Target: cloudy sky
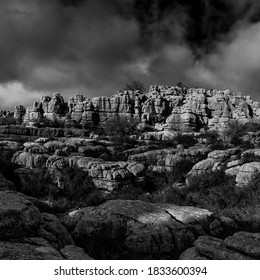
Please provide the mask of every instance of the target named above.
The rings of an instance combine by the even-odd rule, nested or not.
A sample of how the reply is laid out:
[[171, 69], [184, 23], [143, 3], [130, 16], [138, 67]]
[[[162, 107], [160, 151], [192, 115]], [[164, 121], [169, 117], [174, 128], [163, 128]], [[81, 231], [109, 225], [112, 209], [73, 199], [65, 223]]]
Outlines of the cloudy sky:
[[87, 96], [111, 95], [133, 80], [141, 80], [148, 89], [150, 84], [174, 84], [180, 81], [190, 86], [200, 86], [208, 88], [230, 89], [241, 92], [246, 95], [250, 94], [254, 99], [260, 101], [260, 1], [255, 0], [88, 0], [0, 0], [0, 108], [12, 108], [18, 104], [30, 105], [42, 95], [49, 95], [59, 90], [66, 98], [80, 92]]

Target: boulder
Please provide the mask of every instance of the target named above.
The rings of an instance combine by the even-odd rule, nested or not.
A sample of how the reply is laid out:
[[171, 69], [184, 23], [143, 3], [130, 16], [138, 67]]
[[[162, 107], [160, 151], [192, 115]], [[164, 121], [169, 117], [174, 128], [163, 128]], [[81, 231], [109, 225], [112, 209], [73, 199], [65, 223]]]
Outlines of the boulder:
[[12, 158], [12, 163], [25, 167], [28, 167], [32, 169], [35, 168], [44, 168], [46, 167], [46, 163], [49, 157], [49, 155], [45, 154], [36, 154], [29, 152], [19, 151], [14, 154]]
[[208, 236], [200, 236], [194, 243], [195, 247], [192, 247], [182, 253], [179, 259], [182, 260], [200, 260], [204, 259], [213, 260], [258, 260], [260, 257], [260, 233], [242, 232], [238, 232], [231, 236], [224, 239], [224, 240]]
[[167, 204], [153, 204], [141, 201], [121, 200], [111, 200], [97, 207], [90, 207], [84, 208], [82, 215], [76, 214], [76, 226], [74, 232], [76, 243], [80, 246], [86, 249], [90, 256], [96, 258], [114, 258], [121, 259], [138, 258], [142, 259], [157, 258], [171, 258], [177, 256], [186, 249], [191, 246], [198, 236], [206, 232], [208, 226], [212, 219], [212, 213], [207, 210], [185, 206], [178, 206]]
[[41, 218], [39, 210], [30, 201], [27, 197], [19, 193], [12, 191], [0, 191], [0, 240], [7, 240], [11, 238], [19, 238], [29, 236], [36, 233], [38, 229], [40, 222]]
[[236, 176], [236, 185], [239, 187], [247, 187], [250, 182], [260, 173], [260, 162], [251, 162], [249, 163], [244, 164], [240, 167], [239, 171]]
[[65, 247], [67, 245], [73, 245], [74, 243], [71, 236], [68, 231], [61, 223], [59, 219], [54, 215], [47, 213], [42, 213], [41, 216], [41, 223], [40, 227], [38, 231], [39, 236], [47, 240], [51, 245], [53, 247], [56, 249], [61, 249]]

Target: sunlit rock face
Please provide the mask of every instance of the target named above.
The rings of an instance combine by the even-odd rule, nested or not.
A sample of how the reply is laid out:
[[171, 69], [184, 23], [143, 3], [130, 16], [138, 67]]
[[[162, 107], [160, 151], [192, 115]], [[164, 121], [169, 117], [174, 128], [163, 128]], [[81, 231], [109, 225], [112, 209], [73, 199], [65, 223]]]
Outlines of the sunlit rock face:
[[[193, 244], [198, 235], [205, 233], [209, 228], [214, 219], [213, 213], [207, 210], [193, 207], [183, 206], [177, 206], [170, 204], [153, 204], [137, 200], [111, 200], [97, 207], [86, 207], [81, 210], [80, 218], [76, 218], [74, 222], [75, 226], [74, 234], [76, 243], [81, 246], [89, 252], [96, 258], [110, 259], [112, 254], [116, 259], [170, 259], [177, 256]], [[110, 246], [116, 242], [117, 246]]]
[[110, 97], [102, 96], [89, 98], [78, 93], [66, 103], [60, 93], [54, 93], [52, 97], [46, 96], [41, 98], [41, 100], [33, 103], [33, 106], [26, 109], [20, 106], [16, 106], [15, 118], [19, 119], [23, 118], [23, 122], [26, 123], [34, 121], [39, 122], [43, 119], [56, 120], [66, 120], [70, 123], [78, 124], [85, 128], [101, 126], [106, 126], [106, 122], [110, 119], [116, 117], [133, 118], [142, 123], [154, 126], [160, 124], [164, 125], [162, 129], [170, 131], [198, 131], [203, 128], [216, 129], [224, 129], [231, 120], [236, 120], [242, 123], [245, 123], [251, 120], [260, 118], [260, 104], [251, 100], [250, 96], [244, 96], [240, 93], [234, 93], [229, 90], [220, 90], [214, 89], [208, 90], [201, 88], [188, 88], [180, 84], [177, 86], [152, 85], [146, 93], [131, 90], [119, 91]]

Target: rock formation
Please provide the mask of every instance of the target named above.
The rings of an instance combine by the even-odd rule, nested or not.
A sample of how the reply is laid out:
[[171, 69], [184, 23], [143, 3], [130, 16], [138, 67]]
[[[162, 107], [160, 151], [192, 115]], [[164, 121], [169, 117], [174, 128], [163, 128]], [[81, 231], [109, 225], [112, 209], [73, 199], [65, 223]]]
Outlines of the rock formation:
[[[59, 93], [54, 93], [52, 97], [42, 97], [40, 101], [34, 103], [32, 107], [27, 108], [23, 119], [25, 123], [32, 121], [39, 121], [44, 117], [50, 120], [63, 120], [67, 119], [71, 123], [82, 125], [84, 127], [91, 127], [99, 125], [104, 126], [107, 120], [116, 116], [132, 117], [143, 123], [147, 123], [154, 126], [159, 123], [164, 124], [164, 130], [185, 131], [191, 131], [200, 130], [201, 128], [222, 129], [226, 127], [230, 120], [236, 120], [243, 123], [250, 121], [252, 118], [256, 119], [260, 117], [260, 106], [258, 102], [253, 102], [249, 96], [245, 96], [233, 93], [229, 90], [208, 90], [201, 88], [188, 88], [181, 85], [176, 86], [151, 86], [147, 93], [142, 93], [139, 91], [120, 91], [110, 97], [103, 96], [90, 98], [77, 94], [69, 99], [68, 103], [65, 103], [62, 97]], [[16, 111], [15, 118], [20, 119], [24, 112], [23, 108], [17, 106]]]
[[196, 246], [190, 248], [183, 253], [182, 254], [179, 259], [182, 260], [255, 260], [259, 260], [260, 256], [260, 233], [238, 232], [231, 236], [228, 237], [224, 240], [208, 236], [202, 236], [197, 239], [194, 244]]

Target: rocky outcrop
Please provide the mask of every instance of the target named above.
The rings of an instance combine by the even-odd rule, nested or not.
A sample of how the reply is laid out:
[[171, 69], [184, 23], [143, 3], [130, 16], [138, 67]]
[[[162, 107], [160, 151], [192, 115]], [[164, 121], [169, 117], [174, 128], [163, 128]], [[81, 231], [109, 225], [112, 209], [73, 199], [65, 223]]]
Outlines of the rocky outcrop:
[[[105, 162], [98, 160], [91, 160], [90, 158], [78, 157], [70, 157], [70, 164], [87, 172], [92, 179], [95, 186], [104, 190], [111, 191], [120, 187], [125, 186], [130, 186], [134, 187], [143, 186], [145, 182], [145, 175], [146, 169], [142, 164], [134, 162]], [[85, 162], [82, 165], [82, 160]]]
[[20, 124], [23, 120], [23, 118], [26, 112], [26, 108], [24, 106], [20, 105], [16, 106], [15, 105], [14, 117]]
[[[243, 123], [250, 121], [253, 117], [257, 119], [260, 115], [259, 110], [259, 103], [251, 100], [250, 96], [245, 96], [233, 93], [229, 90], [208, 90], [201, 88], [188, 88], [182, 85], [172, 86], [156, 86], [152, 85], [147, 93], [143, 93], [139, 91], [120, 91], [110, 97], [103, 96], [90, 98], [77, 94], [69, 99], [67, 105], [59, 93], [53, 94], [53, 97], [43, 97], [31, 107], [26, 109], [26, 113], [24, 117], [24, 122], [28, 122], [34, 120], [40, 121], [43, 117], [53, 121], [58, 119], [72, 123], [80, 124], [84, 127], [91, 127], [99, 125], [105, 126], [107, 120], [118, 116], [131, 117], [143, 123], [147, 123], [154, 126], [157, 122], [165, 124], [165, 130], [186, 131], [191, 131], [198, 130], [202, 128], [221, 129], [225, 128], [231, 120], [237, 120]], [[19, 114], [17, 109], [17, 119]]]
[[247, 163], [241, 166], [240, 167], [236, 176], [236, 185], [239, 187], [247, 187], [252, 180], [260, 173], [260, 162], [249, 162], [251, 163]]
[[258, 260], [260, 257], [260, 233], [241, 232], [237, 232], [232, 236], [230, 236], [223, 240], [215, 238], [208, 236], [202, 236], [197, 239], [194, 244], [196, 246], [187, 250], [181, 255], [179, 259], [184, 260], [233, 260]]
[[28, 200], [26, 196], [12, 191], [1, 191], [0, 194], [0, 240], [7, 240], [13, 238], [27, 237], [35, 233], [39, 226], [41, 219], [40, 213], [38, 209]]
[[195, 164], [200, 161], [206, 158], [209, 153], [210, 153], [211, 149], [204, 146], [193, 146], [187, 149], [177, 149], [175, 154], [167, 153], [167, 155], [165, 159], [165, 167], [167, 171], [173, 171], [173, 170], [175, 166], [183, 161], [188, 161]]
[[37, 154], [29, 152], [19, 151], [14, 154], [12, 158], [12, 163], [25, 167], [32, 168], [30, 169], [37, 168], [44, 168], [46, 167], [46, 163], [48, 159], [49, 155], [45, 154]]
[[207, 176], [207, 174], [211, 173], [211, 172], [223, 170], [226, 174], [227, 175], [235, 176], [239, 171], [242, 163], [241, 158], [241, 149], [239, 148], [230, 148], [232, 149], [222, 150], [215, 150], [209, 153], [208, 152], [207, 158], [203, 160], [198, 162], [193, 166], [191, 170], [186, 176], [186, 184], [189, 186], [192, 179], [203, 175]]
[[[83, 259], [87, 260], [91, 259], [84, 251], [82, 248], [76, 247], [69, 232], [56, 216], [46, 213], [41, 213], [38, 207], [34, 206], [38, 203], [38, 206], [45, 204], [36, 199], [14, 191], [0, 191], [0, 260], [40, 260]], [[48, 208], [44, 206], [43, 208]]]
[[74, 245], [74, 243], [71, 236], [68, 231], [61, 223], [59, 219], [54, 215], [47, 213], [42, 213], [41, 216], [41, 224], [38, 231], [38, 235], [48, 241], [53, 248], [58, 249], [58, 250], [63, 248], [68, 245]]
[[131, 155], [128, 158], [129, 161], [134, 161], [139, 162], [145, 165], [156, 165], [159, 160], [165, 160], [166, 156], [170, 154], [170, 155], [175, 154], [177, 150], [175, 149], [156, 149], [158, 150], [147, 151], [147, 152]]
[[88, 207], [78, 211], [72, 215], [67, 220], [74, 232], [76, 243], [85, 249], [93, 258], [115, 258], [119, 259], [130, 258], [146, 259], [155, 258], [172, 258], [177, 256], [192, 245], [198, 236], [202, 235], [206, 232], [211, 232], [211, 228], [216, 234], [216, 227], [209, 226], [216, 220], [212, 213], [207, 210], [185, 206], [177, 206], [169, 204], [152, 204], [140, 201], [122, 200], [113, 200], [105, 203], [97, 207]]

